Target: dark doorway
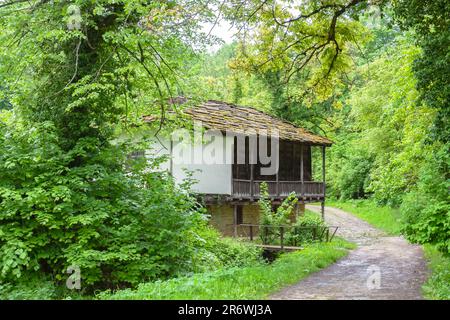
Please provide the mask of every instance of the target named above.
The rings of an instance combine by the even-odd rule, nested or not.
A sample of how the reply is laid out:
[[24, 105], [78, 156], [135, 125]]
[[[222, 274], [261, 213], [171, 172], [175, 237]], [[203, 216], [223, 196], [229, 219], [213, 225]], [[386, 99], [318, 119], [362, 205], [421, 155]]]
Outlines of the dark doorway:
[[236, 223], [237, 225], [242, 224], [243, 224], [243, 206], [237, 206], [236, 219]]

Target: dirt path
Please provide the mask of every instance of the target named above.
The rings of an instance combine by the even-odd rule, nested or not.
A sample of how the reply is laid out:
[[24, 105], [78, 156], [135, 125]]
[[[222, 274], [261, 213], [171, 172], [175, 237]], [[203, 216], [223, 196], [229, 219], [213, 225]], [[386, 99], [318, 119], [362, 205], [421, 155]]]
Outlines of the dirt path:
[[[427, 276], [427, 269], [422, 250], [420, 246], [409, 244], [403, 237], [389, 236], [358, 218], [341, 210], [326, 206], [325, 217], [328, 224], [340, 226], [338, 235], [358, 244], [358, 248], [352, 251], [348, 255], [329, 267], [311, 275], [294, 285], [287, 287], [269, 298], [274, 299], [288, 299], [292, 300], [301, 299], [422, 299], [421, 286], [425, 281]], [[320, 206], [306, 206], [309, 210], [320, 212]]]

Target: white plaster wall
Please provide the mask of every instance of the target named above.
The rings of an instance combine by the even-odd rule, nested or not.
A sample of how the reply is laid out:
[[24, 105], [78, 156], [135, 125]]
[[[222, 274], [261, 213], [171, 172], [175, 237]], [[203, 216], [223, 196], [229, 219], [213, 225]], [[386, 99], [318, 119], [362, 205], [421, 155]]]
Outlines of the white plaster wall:
[[[172, 169], [172, 174], [177, 182], [181, 183], [187, 176], [186, 170], [193, 172], [192, 178], [198, 181], [191, 187], [195, 192], [206, 194], [221, 194], [230, 195], [232, 187], [231, 183], [232, 171], [232, 151], [233, 138], [229, 138], [223, 137], [223, 143], [218, 145], [217, 139], [214, 146], [217, 150], [221, 145], [223, 156], [219, 163], [205, 163], [203, 158], [207, 158], [208, 150], [211, 150], [212, 144], [208, 144], [196, 143], [189, 153], [187, 153], [183, 163], [179, 163], [181, 160], [172, 160], [172, 166], [169, 159], [161, 164], [159, 169], [164, 170], [168, 170]], [[146, 153], [148, 158], [157, 155], [168, 155], [172, 154], [172, 159], [176, 158], [175, 152], [180, 149], [179, 144], [184, 142], [172, 143], [172, 153], [169, 139], [161, 138], [159, 143], [156, 139], [151, 149]], [[213, 133], [208, 138], [214, 137], [218, 135]], [[188, 157], [192, 161], [186, 161]], [[208, 159], [211, 162], [211, 158]]]

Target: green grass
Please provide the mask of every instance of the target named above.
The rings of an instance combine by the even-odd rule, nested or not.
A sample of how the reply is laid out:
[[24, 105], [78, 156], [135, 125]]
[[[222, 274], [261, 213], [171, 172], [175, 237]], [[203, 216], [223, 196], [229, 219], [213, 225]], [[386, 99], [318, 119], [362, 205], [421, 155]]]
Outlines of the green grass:
[[288, 285], [293, 284], [310, 274], [331, 264], [348, 253], [348, 249], [354, 249], [354, 245], [341, 239], [337, 239], [330, 243], [317, 243], [309, 246], [303, 250], [295, 252], [283, 254], [272, 264], [260, 264], [249, 267], [225, 269], [207, 273], [196, 274], [190, 277], [183, 277], [162, 281], [140, 284], [136, 290], [129, 289], [117, 291], [113, 293], [105, 292], [99, 294], [96, 298], [103, 299], [151, 299], [155, 300], [176, 299], [264, 299], [270, 294]]
[[353, 214], [361, 219], [391, 235], [399, 235], [401, 227], [400, 214], [399, 210], [388, 206], [379, 206], [371, 200], [359, 200], [337, 201], [330, 200], [326, 202], [326, 206], [335, 207]]
[[428, 261], [428, 266], [431, 271], [431, 275], [423, 287], [424, 294], [427, 299], [440, 300], [450, 300], [450, 257], [446, 257], [433, 246], [429, 245], [424, 245], [425, 255]]

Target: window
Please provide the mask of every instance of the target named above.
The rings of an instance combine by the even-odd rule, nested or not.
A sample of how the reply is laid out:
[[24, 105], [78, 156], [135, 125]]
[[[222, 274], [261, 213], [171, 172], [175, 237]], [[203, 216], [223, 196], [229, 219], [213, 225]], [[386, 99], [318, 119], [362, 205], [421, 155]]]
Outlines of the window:
[[236, 219], [236, 223], [237, 225], [242, 224], [243, 224], [243, 207], [241, 206], [237, 206]]

